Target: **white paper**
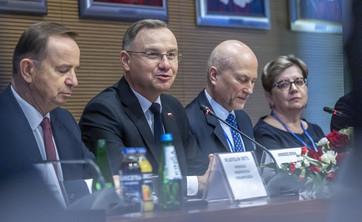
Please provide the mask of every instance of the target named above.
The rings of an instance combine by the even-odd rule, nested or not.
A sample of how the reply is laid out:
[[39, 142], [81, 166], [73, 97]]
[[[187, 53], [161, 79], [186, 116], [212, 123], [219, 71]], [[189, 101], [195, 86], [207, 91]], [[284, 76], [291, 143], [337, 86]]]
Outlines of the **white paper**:
[[251, 152], [240, 152], [238, 153], [228, 153], [218, 154], [220, 159], [228, 182], [235, 200], [240, 200], [253, 198], [266, 197], [267, 193], [260, 175], [254, 158]]
[[[276, 161], [279, 166], [280, 168], [282, 163], [289, 163], [298, 161], [301, 158], [297, 156], [300, 155], [301, 155], [301, 148], [300, 147], [296, 148], [279, 149], [275, 149], [269, 150], [272, 154]], [[267, 155], [266, 154], [264, 163], [267, 164], [273, 161], [269, 158], [271, 157]]]
[[44, 181], [48, 186], [50, 190], [65, 209], [66, 205], [62, 190], [59, 183], [57, 176], [54, 169], [53, 164], [49, 163], [43, 163], [41, 164], [35, 164], [36, 169], [38, 169], [42, 176], [44, 180]]

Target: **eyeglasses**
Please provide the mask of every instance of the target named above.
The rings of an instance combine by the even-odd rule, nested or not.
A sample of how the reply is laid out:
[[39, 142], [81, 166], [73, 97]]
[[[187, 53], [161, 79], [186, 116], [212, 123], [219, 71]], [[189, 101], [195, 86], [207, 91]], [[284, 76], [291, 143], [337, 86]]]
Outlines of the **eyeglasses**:
[[290, 90], [292, 84], [294, 83], [295, 86], [299, 88], [305, 86], [307, 83], [307, 81], [308, 80], [301, 77], [299, 78], [298, 78], [293, 81], [286, 80], [282, 80], [273, 85], [273, 87], [277, 87], [281, 90], [283, 91], [286, 90]]
[[146, 58], [147, 58], [149, 62], [154, 63], [159, 63], [163, 58], [163, 56], [166, 56], [167, 60], [171, 63], [177, 63], [181, 61], [182, 55], [182, 54], [177, 53], [173, 52], [165, 53], [160, 53], [149, 51], [142, 52], [134, 51], [126, 51], [129, 53], [135, 53], [140, 54]]

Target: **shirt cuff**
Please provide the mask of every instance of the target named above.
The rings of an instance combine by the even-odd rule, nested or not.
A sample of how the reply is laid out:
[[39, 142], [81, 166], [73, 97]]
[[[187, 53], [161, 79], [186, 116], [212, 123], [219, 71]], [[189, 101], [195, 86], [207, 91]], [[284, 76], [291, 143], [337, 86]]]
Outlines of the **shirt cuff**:
[[186, 177], [187, 183], [187, 196], [195, 196], [197, 194], [198, 190], [198, 181], [197, 176], [188, 176]]

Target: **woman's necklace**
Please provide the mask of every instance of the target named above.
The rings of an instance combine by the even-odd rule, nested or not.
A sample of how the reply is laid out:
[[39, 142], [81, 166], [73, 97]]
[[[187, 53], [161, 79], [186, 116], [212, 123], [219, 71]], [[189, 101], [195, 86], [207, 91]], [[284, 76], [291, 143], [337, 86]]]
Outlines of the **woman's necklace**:
[[[280, 124], [282, 124], [285, 129], [297, 139], [305, 146], [310, 150], [310, 147], [301, 139], [294, 133], [291, 131], [289, 129], [276, 115], [273, 111], [272, 109], [271, 114], [271, 116], [277, 120]], [[304, 128], [302, 123], [300, 120], [301, 129], [302, 127], [303, 131], [307, 137], [308, 137], [312, 144], [314, 149], [314, 150], [318, 151], [317, 150], [316, 146], [313, 140]]]

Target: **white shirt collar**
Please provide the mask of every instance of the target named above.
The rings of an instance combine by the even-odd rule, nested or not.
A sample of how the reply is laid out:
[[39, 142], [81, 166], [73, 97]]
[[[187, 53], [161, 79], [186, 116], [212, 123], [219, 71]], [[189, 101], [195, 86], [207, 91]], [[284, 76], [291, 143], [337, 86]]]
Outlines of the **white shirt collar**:
[[[35, 130], [40, 124], [44, 117], [42, 116], [38, 110], [37, 110], [20, 96], [14, 89], [12, 85], [11, 84], [11, 88], [12, 92], [14, 95], [24, 114], [25, 115], [32, 130]], [[48, 112], [45, 116], [49, 118], [50, 120], [50, 115]]]
[[219, 104], [213, 99], [211, 97], [207, 92], [206, 89], [204, 91], [207, 98], [212, 108], [216, 115], [224, 120], [228, 117], [229, 114], [231, 114], [235, 115], [234, 110], [233, 110], [229, 113], [226, 109]]
[[[149, 110], [149, 109], [152, 104], [152, 102], [151, 102], [147, 99], [137, 92], [131, 87], [130, 87], [133, 92], [137, 98], [140, 104], [144, 114], [145, 113]], [[161, 101], [159, 96], [155, 102], [160, 104], [161, 106], [161, 113], [162, 111], [162, 106]]]

